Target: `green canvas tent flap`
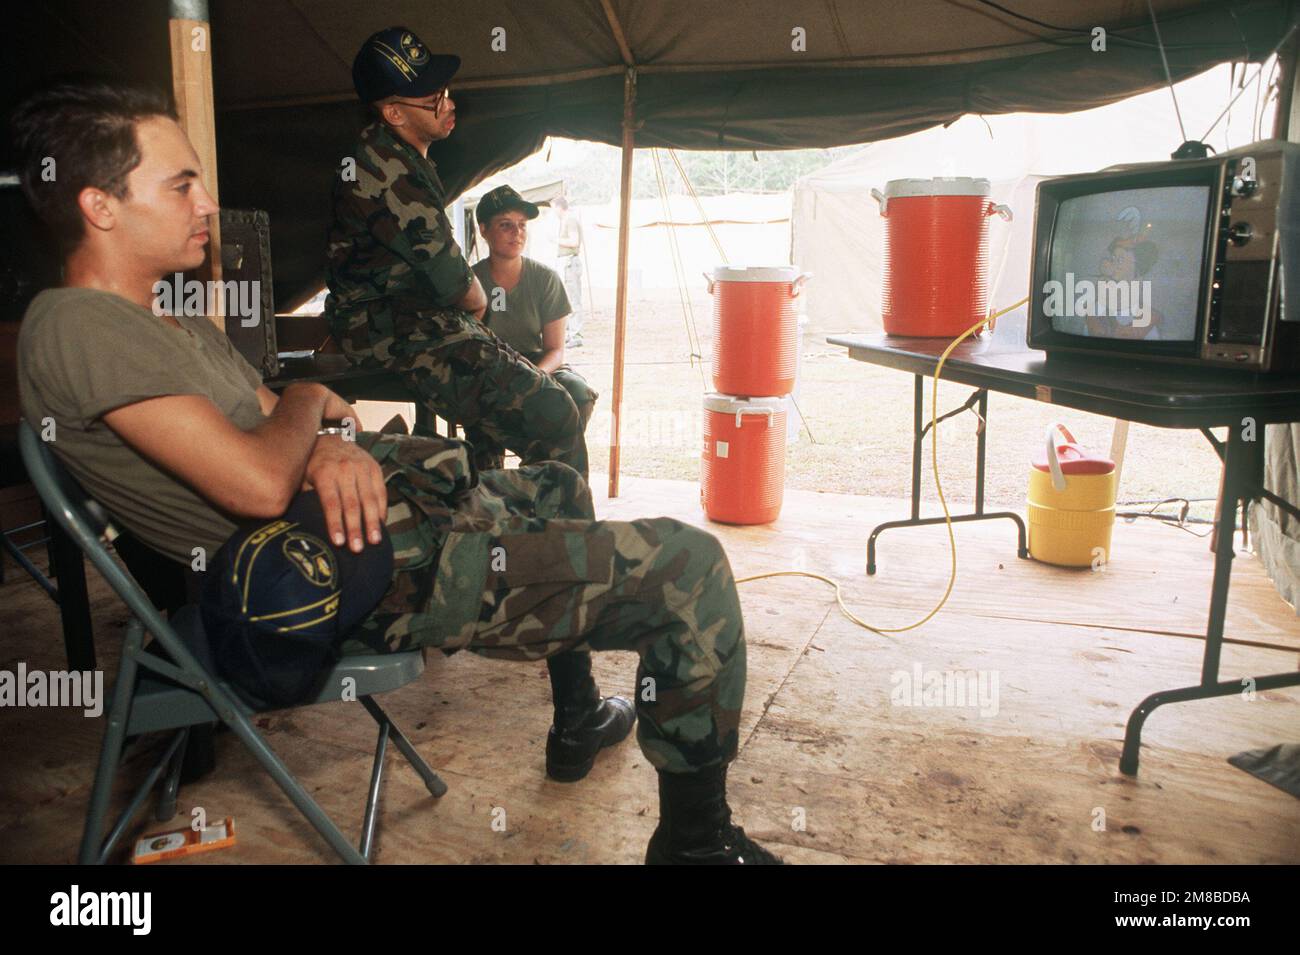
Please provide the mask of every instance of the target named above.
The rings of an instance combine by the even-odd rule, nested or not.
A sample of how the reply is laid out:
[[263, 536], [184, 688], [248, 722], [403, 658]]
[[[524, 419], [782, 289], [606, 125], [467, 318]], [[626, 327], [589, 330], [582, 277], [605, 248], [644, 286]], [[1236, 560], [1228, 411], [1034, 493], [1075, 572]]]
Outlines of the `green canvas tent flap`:
[[[350, 59], [369, 32], [398, 22], [416, 31], [434, 50], [458, 53], [464, 62], [454, 85], [459, 119], [455, 134], [432, 151], [452, 195], [537, 150], [549, 135], [619, 143], [626, 64], [637, 66], [636, 145], [702, 149], [758, 149], [827, 146], [884, 139], [953, 120], [965, 112], [1071, 111], [1103, 104], [1164, 83], [1164, 72], [1145, 4], [1128, 0], [1014, 0], [996, 5], [973, 0], [916, 0], [910, 3], [839, 0], [661, 0], [537, 0], [526, 4], [489, 0], [457, 6], [409, 1], [359, 3], [334, 0], [210, 0], [211, 35], [222, 202], [228, 206], [265, 209], [271, 214], [276, 302], [289, 309], [320, 287], [331, 176], [353, 145], [363, 118], [350, 89]], [[12, 83], [2, 105], [7, 107], [25, 85], [69, 69], [113, 71], [168, 85], [167, 2], [157, 0], [110, 5], [94, 0], [56, 0], [9, 11], [4, 45]], [[1224, 3], [1159, 0], [1154, 3], [1173, 76], [1178, 80], [1224, 60], [1260, 60], [1269, 53], [1298, 13], [1290, 0], [1234, 0]], [[1093, 50], [1096, 27], [1106, 29], [1106, 51]]]

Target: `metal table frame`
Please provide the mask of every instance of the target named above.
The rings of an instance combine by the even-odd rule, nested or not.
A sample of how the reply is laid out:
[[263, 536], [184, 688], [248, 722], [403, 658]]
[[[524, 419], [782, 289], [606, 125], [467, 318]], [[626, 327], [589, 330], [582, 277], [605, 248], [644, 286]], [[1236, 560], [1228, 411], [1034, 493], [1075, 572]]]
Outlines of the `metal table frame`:
[[1120, 768], [1125, 775], [1137, 775], [1141, 732], [1145, 721], [1157, 707], [1171, 703], [1233, 695], [1249, 687], [1259, 691], [1300, 685], [1300, 671], [1220, 681], [1220, 658], [1234, 550], [1236, 514], [1240, 506], [1245, 521], [1245, 506], [1251, 501], [1266, 499], [1300, 521], [1300, 510], [1264, 487], [1264, 440], [1245, 441], [1242, 428], [1228, 427], [1228, 441], [1221, 441], [1207, 428], [1200, 429], [1210, 442], [1223, 463], [1223, 477], [1219, 505], [1220, 524], [1214, 543], [1214, 569], [1200, 684], [1152, 693], [1132, 711], [1127, 724]]
[[[1135, 387], [1132, 366], [1129, 378], [1099, 371], [1096, 363], [1045, 362], [1040, 352], [995, 352], [984, 343], [964, 343], [945, 364], [943, 379], [977, 388], [964, 405], [937, 418], [943, 420], [977, 405], [980, 419], [977, 444], [975, 513], [952, 516], [953, 523], [1011, 518], [1018, 527], [1018, 557], [1028, 558], [1025, 527], [1019, 515], [1008, 512], [984, 513], [985, 436], [988, 389], [1156, 426], [1198, 429], [1211, 443], [1223, 464], [1219, 514], [1227, 533], [1219, 532], [1214, 541], [1214, 568], [1200, 683], [1150, 694], [1133, 710], [1128, 720], [1119, 768], [1127, 776], [1137, 775], [1142, 726], [1154, 710], [1166, 704], [1233, 695], [1249, 688], [1258, 691], [1300, 686], [1300, 670], [1225, 681], [1220, 679], [1220, 660], [1234, 549], [1236, 512], [1251, 501], [1267, 500], [1300, 521], [1300, 509], [1264, 487], [1264, 424], [1300, 421], [1300, 376], [1252, 376], [1229, 370], [1219, 373], [1160, 365], [1143, 369], [1142, 388]], [[921, 445], [930, 425], [923, 420], [924, 377], [933, 377], [945, 340], [831, 337], [827, 342], [847, 347], [853, 359], [914, 373], [914, 393], [911, 518], [881, 523], [868, 538], [868, 575], [876, 573], [875, 542], [880, 533], [889, 528], [942, 524], [945, 518], [920, 518]], [[1246, 440], [1241, 420], [1253, 416], [1259, 429], [1257, 440]], [[1217, 438], [1210, 428], [1227, 426], [1227, 441]]]
[[[945, 524], [945, 517], [920, 518], [921, 474], [924, 439], [932, 424], [923, 421], [924, 387], [924, 375], [916, 374], [914, 388], [913, 443], [911, 485], [911, 514], [908, 519], [883, 522], [875, 527], [868, 538], [866, 571], [869, 576], [876, 574], [876, 541], [882, 532], [891, 528]], [[951, 515], [952, 523], [1002, 519], [1009, 519], [1015, 523], [1018, 533], [1018, 557], [1028, 559], [1026, 526], [1020, 515], [1012, 512], [984, 513], [984, 486], [988, 392], [987, 388], [980, 388], [960, 407], [937, 417], [938, 422], [968, 410], [978, 402], [978, 417], [975, 489], [975, 511], [971, 514]]]

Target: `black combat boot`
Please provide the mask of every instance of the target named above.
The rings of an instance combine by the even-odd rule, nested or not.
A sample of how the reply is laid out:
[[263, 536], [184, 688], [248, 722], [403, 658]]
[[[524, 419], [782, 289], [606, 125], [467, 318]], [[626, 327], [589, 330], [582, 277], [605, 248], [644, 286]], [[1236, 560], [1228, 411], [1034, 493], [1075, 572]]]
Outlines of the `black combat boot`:
[[553, 692], [554, 722], [549, 731], [546, 749], [546, 769], [548, 777], [561, 782], [577, 782], [589, 773], [600, 749], [619, 743], [627, 737], [636, 719], [634, 704], [620, 697], [602, 699], [591, 675], [591, 658], [588, 652], [567, 651], [548, 657], [547, 662]]
[[726, 765], [684, 774], [659, 772], [660, 822], [648, 844], [645, 864], [743, 865], [781, 865], [784, 861], [747, 837], [742, 828], [731, 823], [731, 812], [725, 797]]

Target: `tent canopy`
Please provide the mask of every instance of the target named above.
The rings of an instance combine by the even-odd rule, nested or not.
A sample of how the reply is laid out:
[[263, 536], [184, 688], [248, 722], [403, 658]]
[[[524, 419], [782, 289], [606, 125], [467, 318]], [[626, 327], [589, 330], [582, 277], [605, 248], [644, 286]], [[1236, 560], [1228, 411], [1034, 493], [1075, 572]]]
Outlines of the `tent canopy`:
[[[396, 22], [412, 28], [436, 51], [459, 53], [464, 63], [453, 85], [458, 112], [457, 131], [431, 151], [452, 196], [537, 150], [548, 135], [619, 143], [626, 67], [636, 65], [636, 145], [702, 149], [752, 149], [820, 147], [881, 140], [953, 120], [965, 113], [1066, 112], [1097, 106], [1162, 84], [1165, 76], [1144, 3], [1127, 0], [1039, 0], [1030, 20], [981, 0], [927, 0], [849, 3], [844, 0], [741, 0], [724, 4], [685, 0], [536, 0], [528, 4], [491, 0], [459, 5], [392, 0], [363, 4], [333, 0], [213, 0], [210, 12], [221, 196], [226, 206], [264, 209], [271, 213], [276, 302], [289, 309], [320, 287], [331, 178], [364, 120], [351, 92], [350, 59], [368, 33]], [[33, 83], [66, 70], [113, 71], [169, 86], [168, 3], [148, 0], [126, 6], [90, 0], [58, 0], [9, 12], [4, 56], [12, 75]], [[1286, 0], [1240, 0], [1216, 5], [1187, 0], [1154, 0], [1171, 71], [1176, 81], [1224, 60], [1262, 60], [1289, 28], [1294, 6]], [[1107, 30], [1106, 50], [1092, 50], [1092, 29]]]

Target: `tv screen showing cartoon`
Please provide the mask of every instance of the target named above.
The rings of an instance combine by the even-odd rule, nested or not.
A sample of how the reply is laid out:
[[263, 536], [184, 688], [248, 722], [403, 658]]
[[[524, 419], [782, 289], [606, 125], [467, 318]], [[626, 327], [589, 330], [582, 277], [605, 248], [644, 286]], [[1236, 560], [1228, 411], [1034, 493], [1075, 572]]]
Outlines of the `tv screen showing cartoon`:
[[1059, 205], [1052, 241], [1047, 284], [1043, 287], [1045, 312], [1057, 332], [1086, 337], [1159, 341], [1190, 341], [1196, 337], [1197, 310], [1210, 188], [1200, 184], [1111, 191], [1066, 199]]

